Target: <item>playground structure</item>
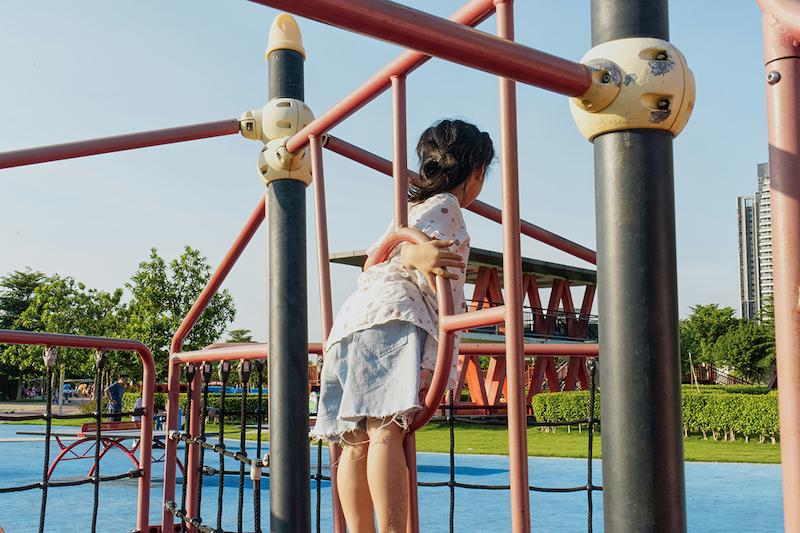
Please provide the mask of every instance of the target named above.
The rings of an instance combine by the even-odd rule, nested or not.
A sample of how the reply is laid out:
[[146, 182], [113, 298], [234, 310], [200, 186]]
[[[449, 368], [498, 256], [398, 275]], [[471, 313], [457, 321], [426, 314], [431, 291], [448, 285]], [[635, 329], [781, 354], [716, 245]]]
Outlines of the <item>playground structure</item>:
[[[646, 122], [581, 124], [595, 144], [599, 283], [605, 294], [600, 304], [603, 374], [604, 422], [604, 503], [607, 531], [674, 531], [686, 531], [677, 339], [677, 309], [671, 155], [671, 139], [683, 127], [692, 103], [688, 70], [682, 80], [655, 98], [633, 98], [649, 109]], [[502, 322], [506, 323], [511, 490], [513, 531], [529, 531], [524, 400], [521, 366], [524, 352], [519, 237], [523, 233], [588, 257], [588, 251], [544, 231], [520, 224], [516, 180], [515, 80], [571, 96], [577, 114], [615, 105], [623, 96], [621, 58], [590, 56], [585, 65], [555, 58], [513, 43], [513, 18], [510, 1], [473, 0], [447, 22], [382, 1], [306, 0], [257, 2], [412, 48], [332, 109], [308, 123], [275, 148], [290, 161], [308, 145], [307, 160], [313, 160], [315, 198], [324, 198], [321, 150], [327, 131], [391, 85], [395, 104], [395, 176], [397, 227], [403, 226], [405, 182], [409, 175], [405, 158], [404, 77], [430, 55], [448, 59], [501, 76], [500, 90], [503, 251], [506, 304], [449, 319], [452, 329]], [[296, 326], [306, 324], [304, 180], [288, 176], [269, 183], [270, 273], [270, 344], [181, 353], [181, 342], [266, 215], [264, 199], [173, 340], [170, 370], [168, 429], [175, 432], [180, 365], [219, 360], [270, 358], [271, 459], [273, 531], [308, 530], [308, 479], [290, 472], [288, 465], [309, 464], [304, 429], [304, 367], [308, 351], [307, 333]], [[799, 89], [794, 83], [799, 55], [800, 13], [786, 2], [762, 0], [765, 26], [772, 180], [776, 299], [775, 304], [780, 399], [785, 525], [789, 531], [800, 527], [800, 431], [797, 413], [800, 408], [800, 364], [796, 359], [800, 342], [800, 319], [796, 311], [800, 266], [796, 236], [800, 233], [797, 123], [780, 117], [797, 117]], [[682, 65], [682, 56], [669, 45], [666, 2], [596, 1], [592, 1], [593, 45], [639, 37], [648, 63]], [[255, 118], [243, 119], [66, 146], [0, 154], [0, 168], [10, 166], [233, 133], [255, 128]], [[165, 501], [173, 501], [176, 443], [172, 438], [167, 447]], [[499, 39], [468, 29], [497, 11]], [[324, 204], [317, 204], [320, 258], [327, 258]], [[302, 100], [301, 84], [273, 89], [271, 76], [270, 100], [282, 96]], [[57, 345], [50, 337], [11, 337], [4, 331], [2, 341]], [[330, 293], [323, 296], [323, 328], [331, 327]], [[303, 61], [291, 50], [282, 54], [296, 74]], [[344, 143], [327, 136], [327, 147], [345, 153]], [[189, 449], [188, 469], [197, 464], [197, 448]], [[162, 529], [172, 527], [173, 514], [165, 510]], [[199, 413], [193, 411], [189, 434], [195, 433]], [[322, 260], [319, 276], [327, 277], [327, 261]], [[198, 400], [200, 387], [192, 386], [193, 402]], [[440, 402], [429, 396], [428, 412]], [[636, 445], [626, 444], [632, 434], [638, 434]], [[80, 346], [98, 347], [94, 339]], [[272, 57], [269, 69], [282, 61]], [[480, 203], [475, 210], [492, 211]]]

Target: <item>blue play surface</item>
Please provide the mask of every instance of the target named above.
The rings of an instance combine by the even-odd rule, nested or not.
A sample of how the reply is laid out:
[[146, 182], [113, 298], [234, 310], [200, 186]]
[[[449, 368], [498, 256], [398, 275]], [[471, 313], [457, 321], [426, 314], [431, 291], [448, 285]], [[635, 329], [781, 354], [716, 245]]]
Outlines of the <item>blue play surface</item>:
[[[762, 531], [783, 531], [783, 519], [780, 465], [764, 465], [717, 463], [685, 463], [688, 531], [700, 533]], [[509, 495], [508, 490], [478, 490], [457, 488], [456, 493], [454, 530], [458, 532], [510, 532]], [[530, 493], [532, 531], [565, 532], [587, 531], [587, 493]], [[90, 530], [93, 510], [93, 485], [49, 488], [45, 532], [82, 533]], [[128, 479], [101, 484], [97, 532], [125, 533], [134, 529], [138, 479]], [[42, 477], [44, 446], [42, 441], [12, 442], [0, 441], [0, 487], [13, 487], [38, 482]], [[542, 487], [572, 487], [586, 485], [587, 460], [542, 458], [529, 458], [529, 484]], [[38, 531], [42, 491], [36, 489], [18, 493], [0, 493], [0, 526], [8, 533]], [[509, 485], [508, 460], [506, 456], [456, 455], [456, 480], [464, 483], [486, 485]], [[449, 529], [449, 487], [419, 487], [421, 531], [446, 533]], [[419, 480], [423, 482], [447, 481], [449, 477], [449, 455], [420, 453], [418, 457]], [[228, 531], [236, 531], [238, 495], [238, 476], [226, 476], [224, 482], [222, 527]], [[205, 524], [215, 526], [217, 517], [218, 476], [205, 476], [203, 483], [201, 514]], [[163, 483], [163, 464], [154, 466], [151, 494], [151, 525], [160, 524]], [[54, 472], [53, 480], [74, 480], [86, 475], [91, 467], [91, 460], [74, 460], [60, 463]], [[134, 467], [129, 458], [119, 450], [112, 450], [101, 460], [101, 475], [121, 474]], [[330, 483], [322, 482], [321, 531], [332, 532]], [[252, 483], [246, 473], [244, 500], [244, 531], [254, 531]], [[269, 478], [261, 480], [262, 508], [262, 528], [269, 532]], [[596, 532], [603, 531], [602, 492], [595, 492], [593, 527]], [[0, 424], [0, 439], [17, 439], [16, 432], [25, 428], [39, 430], [44, 427]], [[316, 531], [316, 481], [311, 480], [312, 531]], [[594, 485], [602, 485], [601, 461], [593, 461]], [[206, 451], [205, 464], [218, 468], [217, 454]], [[225, 470], [238, 470], [238, 462], [226, 457]], [[323, 475], [329, 475], [327, 447], [323, 451]], [[316, 471], [317, 447], [311, 447], [312, 472]], [[60, 451], [54, 441], [51, 445], [51, 462]], [[248, 455], [255, 456], [255, 443], [249, 441]], [[238, 440], [227, 441], [228, 448], [238, 447]], [[179, 484], [176, 490], [176, 500], [181, 500]]]

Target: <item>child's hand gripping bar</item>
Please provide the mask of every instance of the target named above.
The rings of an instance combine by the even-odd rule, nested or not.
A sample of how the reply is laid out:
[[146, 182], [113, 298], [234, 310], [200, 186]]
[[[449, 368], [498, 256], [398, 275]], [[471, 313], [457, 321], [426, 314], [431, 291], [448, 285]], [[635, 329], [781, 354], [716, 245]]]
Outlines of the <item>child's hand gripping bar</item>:
[[[445, 391], [452, 363], [454, 344], [454, 331], [445, 331], [443, 318], [454, 313], [454, 307], [450, 281], [443, 277], [437, 276], [436, 280], [438, 300], [439, 318], [439, 342], [438, 353], [431, 385], [424, 400], [422, 410], [418, 412], [409, 427], [409, 432], [413, 432], [424, 426], [431, 418], [440, 404]], [[423, 244], [432, 240], [420, 230], [408, 228], [401, 228], [381, 243], [373, 257], [367, 259], [364, 269], [385, 261], [397, 245], [406, 241], [416, 244]]]

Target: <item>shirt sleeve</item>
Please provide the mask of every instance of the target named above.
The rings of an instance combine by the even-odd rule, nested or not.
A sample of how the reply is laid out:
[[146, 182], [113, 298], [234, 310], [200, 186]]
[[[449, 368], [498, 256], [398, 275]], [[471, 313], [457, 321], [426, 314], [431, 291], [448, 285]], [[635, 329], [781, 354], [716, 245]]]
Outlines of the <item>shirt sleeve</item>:
[[424, 211], [420, 212], [418, 220], [414, 227], [422, 231], [432, 239], [445, 240], [454, 240], [457, 248], [467, 236], [463, 223], [463, 219], [460, 212], [460, 206], [454, 196], [450, 194], [445, 194], [435, 198], [437, 199], [424, 207]]

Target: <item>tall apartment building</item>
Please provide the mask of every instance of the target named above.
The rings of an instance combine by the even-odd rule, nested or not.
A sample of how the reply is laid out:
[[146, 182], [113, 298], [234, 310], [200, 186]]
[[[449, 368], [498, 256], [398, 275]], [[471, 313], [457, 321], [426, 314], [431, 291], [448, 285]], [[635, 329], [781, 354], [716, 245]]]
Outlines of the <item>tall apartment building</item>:
[[774, 291], [772, 255], [771, 205], [770, 198], [770, 176], [768, 163], [757, 164], [758, 182], [759, 186], [756, 198], [756, 204], [758, 216], [758, 257], [759, 279], [759, 304], [763, 304], [764, 299], [772, 295]]
[[755, 196], [741, 196], [737, 197], [739, 253], [740, 283], [740, 310], [742, 318], [754, 319], [757, 315], [759, 307], [758, 302], [758, 289], [759, 285], [758, 264], [757, 223], [758, 219], [756, 209]]
[[762, 305], [763, 300], [773, 294], [772, 246], [771, 225], [770, 180], [768, 163], [757, 164], [758, 190], [753, 196], [741, 196], [737, 198], [739, 246], [740, 286], [740, 309], [742, 318], [755, 319]]

